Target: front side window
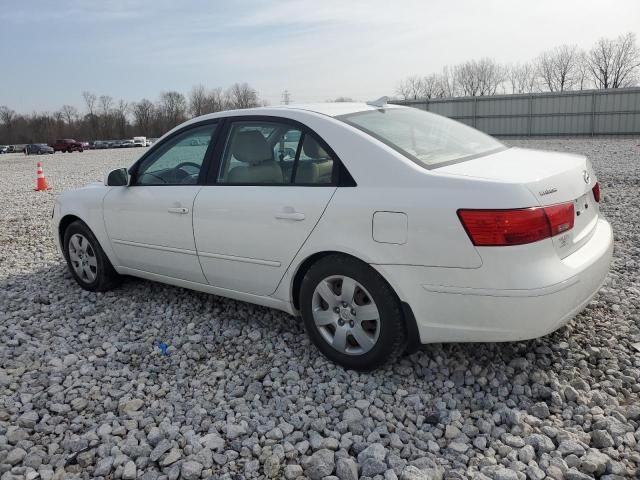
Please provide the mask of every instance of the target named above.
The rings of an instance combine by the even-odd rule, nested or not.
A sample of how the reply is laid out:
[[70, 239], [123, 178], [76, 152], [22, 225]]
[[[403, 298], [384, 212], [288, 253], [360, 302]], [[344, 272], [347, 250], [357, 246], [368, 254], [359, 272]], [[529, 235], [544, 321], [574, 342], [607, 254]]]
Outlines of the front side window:
[[505, 149], [504, 145], [493, 138], [475, 129], [450, 119], [414, 108], [386, 108], [348, 114], [338, 118], [385, 143], [425, 168], [432, 168], [473, 158]]
[[217, 124], [213, 123], [192, 128], [176, 136], [145, 159], [140, 165], [138, 171], [136, 185], [192, 185], [197, 183], [207, 150], [215, 132]]

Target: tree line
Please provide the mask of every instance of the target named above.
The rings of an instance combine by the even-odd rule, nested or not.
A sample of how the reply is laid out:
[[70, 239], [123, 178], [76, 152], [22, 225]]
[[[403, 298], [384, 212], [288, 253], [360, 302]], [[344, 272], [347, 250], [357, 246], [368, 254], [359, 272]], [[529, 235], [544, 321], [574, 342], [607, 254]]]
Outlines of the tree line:
[[0, 145], [50, 142], [58, 138], [74, 138], [78, 140], [96, 140], [123, 139], [137, 136], [158, 137], [189, 118], [229, 109], [241, 109], [255, 107], [266, 104], [260, 100], [258, 92], [247, 83], [236, 83], [226, 89], [218, 88], [207, 88], [202, 85], [195, 85], [187, 95], [174, 91], [162, 92], [155, 102], [145, 98], [137, 102], [127, 102], [123, 100], [117, 100], [108, 95], [98, 95], [89, 91], [82, 92], [84, 112], [71, 105], [64, 105], [56, 112], [35, 112], [31, 114], [20, 114], [6, 106], [0, 106]]
[[542, 92], [559, 92], [573, 90], [621, 88], [636, 86], [640, 81], [640, 51], [634, 33], [628, 33], [615, 38], [601, 38], [588, 50], [582, 50], [574, 45], [562, 45], [542, 53], [530, 62], [502, 65], [490, 58], [468, 61], [451, 67], [445, 66], [440, 73], [433, 73], [425, 76], [413, 75], [399, 82], [396, 92], [404, 100], [464, 96], [485, 96], [499, 94], [522, 94]]

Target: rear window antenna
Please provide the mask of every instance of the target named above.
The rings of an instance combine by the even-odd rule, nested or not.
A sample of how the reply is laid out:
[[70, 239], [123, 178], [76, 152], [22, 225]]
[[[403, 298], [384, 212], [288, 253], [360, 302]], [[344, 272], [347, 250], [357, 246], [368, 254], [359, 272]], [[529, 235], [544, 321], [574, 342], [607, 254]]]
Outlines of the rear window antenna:
[[381, 108], [386, 106], [389, 99], [389, 97], [387, 96], [383, 96], [373, 101], [367, 101], [366, 104], [372, 106]]

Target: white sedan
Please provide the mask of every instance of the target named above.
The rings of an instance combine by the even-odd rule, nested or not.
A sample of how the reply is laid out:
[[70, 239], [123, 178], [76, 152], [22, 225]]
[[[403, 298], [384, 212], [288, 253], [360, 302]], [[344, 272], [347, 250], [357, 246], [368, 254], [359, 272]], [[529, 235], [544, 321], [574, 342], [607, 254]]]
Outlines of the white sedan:
[[511, 341], [538, 337], [558, 329], [583, 309], [599, 289], [609, 269], [613, 246], [611, 227], [599, 212], [600, 189], [590, 162], [584, 156], [511, 148], [469, 126], [426, 112], [379, 101], [252, 109], [211, 114], [190, 120], [167, 133], [130, 168], [112, 170], [103, 182], [61, 194], [56, 201], [53, 216], [53, 235], [80, 287], [100, 292], [116, 286], [120, 275], [131, 275], [275, 308], [301, 317], [312, 340], [328, 358], [348, 368], [370, 370], [420, 344], [435, 342]]

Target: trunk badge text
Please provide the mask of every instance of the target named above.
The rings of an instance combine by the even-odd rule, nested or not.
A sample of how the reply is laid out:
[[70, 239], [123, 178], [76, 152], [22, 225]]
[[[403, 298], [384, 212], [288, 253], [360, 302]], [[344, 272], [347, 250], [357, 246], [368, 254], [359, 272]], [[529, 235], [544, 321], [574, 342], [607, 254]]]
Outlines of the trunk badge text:
[[557, 191], [557, 188], [550, 188], [539, 192], [539, 196], [543, 196], [558, 192]]

